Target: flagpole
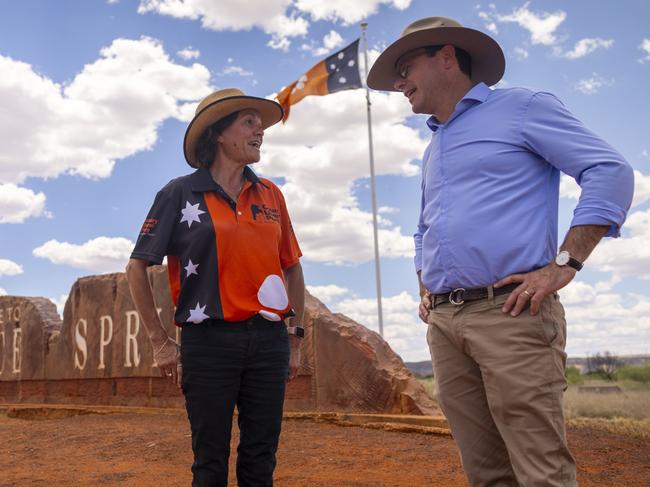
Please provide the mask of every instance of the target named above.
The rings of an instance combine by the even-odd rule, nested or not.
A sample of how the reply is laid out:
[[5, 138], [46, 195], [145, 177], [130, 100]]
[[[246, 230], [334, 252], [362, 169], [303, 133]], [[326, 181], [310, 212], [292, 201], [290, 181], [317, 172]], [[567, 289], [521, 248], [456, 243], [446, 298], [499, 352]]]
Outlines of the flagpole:
[[[381, 279], [378, 240], [377, 205], [376, 200], [376, 191], [373, 144], [372, 133], [371, 110], [371, 104], [369, 90], [366, 81], [365, 85], [366, 91], [367, 113], [367, 120], [369, 144], [369, 153], [371, 189], [371, 195], [373, 218], [374, 252], [375, 256], [375, 264], [376, 286], [378, 315], [379, 333], [383, 338], [383, 321], [382, 302]], [[366, 31], [368, 23], [364, 21], [360, 24], [362, 29], [365, 69], [366, 77], [368, 72], [367, 42], [366, 35]]]

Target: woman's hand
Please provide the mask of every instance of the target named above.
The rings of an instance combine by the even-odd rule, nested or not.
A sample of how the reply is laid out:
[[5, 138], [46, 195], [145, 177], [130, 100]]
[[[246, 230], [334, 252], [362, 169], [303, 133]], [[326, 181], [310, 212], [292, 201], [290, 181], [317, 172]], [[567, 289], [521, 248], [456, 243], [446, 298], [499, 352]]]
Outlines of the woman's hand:
[[291, 334], [289, 338], [290, 348], [289, 371], [288, 378], [288, 382], [292, 381], [298, 374], [298, 370], [300, 366], [300, 347], [302, 339]]
[[168, 378], [172, 383], [176, 384], [179, 388], [181, 387], [182, 373], [182, 366], [180, 360], [180, 352], [178, 343], [168, 336], [157, 348], [154, 344], [154, 359], [159, 368], [161, 375]]

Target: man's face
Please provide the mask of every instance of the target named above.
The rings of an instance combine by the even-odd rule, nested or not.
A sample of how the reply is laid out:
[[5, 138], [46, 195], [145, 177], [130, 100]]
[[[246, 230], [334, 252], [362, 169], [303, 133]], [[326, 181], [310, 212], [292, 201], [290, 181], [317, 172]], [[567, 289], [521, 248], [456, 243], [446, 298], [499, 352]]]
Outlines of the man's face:
[[439, 65], [439, 51], [429, 58], [424, 48], [418, 48], [403, 55], [398, 61], [396, 65], [398, 77], [394, 84], [395, 89], [402, 92], [408, 99], [414, 113], [434, 114], [438, 105], [439, 92], [443, 86], [442, 81], [442, 71]]

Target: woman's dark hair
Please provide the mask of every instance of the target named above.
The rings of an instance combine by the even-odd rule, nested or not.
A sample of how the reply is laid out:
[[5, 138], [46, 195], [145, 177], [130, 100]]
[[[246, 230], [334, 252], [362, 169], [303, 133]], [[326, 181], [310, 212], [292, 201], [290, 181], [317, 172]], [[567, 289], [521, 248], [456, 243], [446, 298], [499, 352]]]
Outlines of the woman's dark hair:
[[216, 154], [217, 140], [218, 136], [222, 134], [224, 130], [234, 123], [240, 112], [237, 111], [222, 118], [205, 129], [198, 140], [195, 151], [195, 156], [200, 168], [201, 167], [208, 168], [213, 164]]
[[[466, 75], [471, 79], [471, 57], [468, 52], [458, 47], [454, 46], [455, 52], [455, 56], [459, 66], [460, 71]], [[437, 45], [435, 46], [429, 46], [425, 47], [425, 52], [428, 57], [433, 57], [445, 45]]]

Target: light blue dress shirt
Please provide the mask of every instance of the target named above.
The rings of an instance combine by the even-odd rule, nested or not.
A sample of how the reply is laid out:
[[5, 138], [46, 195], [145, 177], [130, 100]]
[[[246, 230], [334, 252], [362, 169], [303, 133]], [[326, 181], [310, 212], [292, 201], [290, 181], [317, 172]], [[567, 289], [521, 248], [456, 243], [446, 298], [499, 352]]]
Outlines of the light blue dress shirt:
[[611, 225], [607, 236], [618, 236], [632, 200], [634, 181], [632, 168], [617, 151], [588, 129], [568, 111], [556, 97], [548, 93], [519, 88], [491, 90], [481, 82], [472, 88], [458, 103], [448, 121], [442, 125], [433, 116], [426, 121], [433, 134], [423, 158], [421, 211], [415, 241], [415, 264], [427, 289], [435, 294], [461, 287], [466, 289], [487, 286], [510, 274], [530, 271], [547, 265], [557, 254], [559, 181], [561, 171], [573, 177], [581, 187], [581, 194], [570, 225]]

